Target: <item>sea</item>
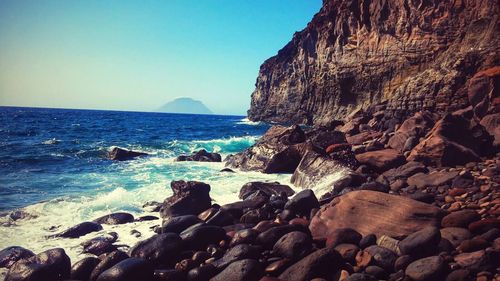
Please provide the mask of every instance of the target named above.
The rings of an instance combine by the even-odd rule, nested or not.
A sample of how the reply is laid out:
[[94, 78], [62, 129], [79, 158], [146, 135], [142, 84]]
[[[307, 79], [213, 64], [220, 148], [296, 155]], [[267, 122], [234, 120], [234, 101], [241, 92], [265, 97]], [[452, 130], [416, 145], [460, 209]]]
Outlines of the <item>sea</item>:
[[[238, 171], [234, 173], [221, 172], [225, 163], [187, 162], [175, 162], [177, 156], [202, 149], [222, 154], [222, 158], [244, 150], [252, 145], [269, 128], [269, 124], [250, 121], [243, 116], [204, 115], [88, 110], [6, 107], [0, 107], [0, 249], [13, 245], [25, 247], [36, 253], [55, 247], [63, 247], [74, 262], [85, 256], [80, 245], [84, 241], [111, 231], [117, 232], [119, 236], [117, 243], [125, 248], [153, 235], [153, 226], [161, 224], [160, 220], [132, 223], [114, 226], [104, 225], [104, 230], [75, 239], [50, 238], [46, 237], [84, 221], [90, 221], [100, 216], [119, 211], [129, 212], [136, 216], [159, 215], [142, 206], [147, 202], [161, 202], [172, 193], [170, 186], [171, 180], [197, 180], [210, 184], [213, 203], [223, 204], [237, 201], [240, 188], [246, 183], [252, 181], [276, 181], [289, 185], [291, 174], [268, 174]], [[107, 152], [114, 146], [148, 153], [150, 155], [127, 161], [114, 161], [107, 159]]]

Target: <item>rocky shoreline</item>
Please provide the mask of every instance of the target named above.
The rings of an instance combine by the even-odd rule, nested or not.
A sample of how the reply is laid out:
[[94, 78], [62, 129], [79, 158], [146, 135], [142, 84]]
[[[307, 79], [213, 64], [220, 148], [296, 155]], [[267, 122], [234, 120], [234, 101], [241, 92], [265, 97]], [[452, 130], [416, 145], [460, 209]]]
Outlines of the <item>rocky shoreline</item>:
[[[22, 247], [11, 247], [0, 251], [0, 266], [9, 269], [5, 280], [90, 280], [94, 281], [123, 280], [343, 280], [499, 280], [500, 252], [500, 164], [497, 126], [485, 126], [472, 107], [440, 116], [423, 110], [406, 119], [384, 111], [384, 103], [357, 113], [345, 121], [333, 121], [330, 126], [309, 128], [274, 126], [252, 147], [226, 159], [226, 171], [233, 169], [292, 174], [292, 184], [304, 189], [296, 194], [289, 186], [275, 182], [250, 182], [241, 188], [238, 202], [223, 205], [213, 204], [210, 195], [210, 185], [193, 181], [173, 181], [170, 186], [174, 194], [161, 203], [150, 203], [146, 208], [153, 208], [159, 215], [136, 218], [127, 213], [116, 213], [85, 222], [47, 238], [59, 237], [70, 239], [102, 230], [102, 224], [121, 224], [162, 219], [162, 224], [155, 227], [155, 235], [128, 248], [116, 244], [117, 233], [110, 233], [90, 240], [80, 245], [88, 257], [72, 262], [61, 247], [36, 254]], [[310, 188], [321, 183], [330, 189], [319, 199]], [[180, 160], [208, 161], [207, 156]]]

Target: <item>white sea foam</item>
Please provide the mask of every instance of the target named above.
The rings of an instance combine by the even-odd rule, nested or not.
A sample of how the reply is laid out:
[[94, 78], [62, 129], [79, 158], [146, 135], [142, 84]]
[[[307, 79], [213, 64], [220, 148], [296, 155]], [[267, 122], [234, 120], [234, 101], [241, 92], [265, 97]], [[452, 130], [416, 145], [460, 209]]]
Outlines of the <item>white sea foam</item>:
[[247, 118], [244, 118], [235, 123], [237, 124], [244, 125], [258, 125], [262, 123], [260, 122], [252, 121]]
[[55, 139], [57, 138], [51, 138], [53, 139], [49, 139], [42, 142], [42, 144], [48, 145], [52, 145], [60, 143], [62, 141]]

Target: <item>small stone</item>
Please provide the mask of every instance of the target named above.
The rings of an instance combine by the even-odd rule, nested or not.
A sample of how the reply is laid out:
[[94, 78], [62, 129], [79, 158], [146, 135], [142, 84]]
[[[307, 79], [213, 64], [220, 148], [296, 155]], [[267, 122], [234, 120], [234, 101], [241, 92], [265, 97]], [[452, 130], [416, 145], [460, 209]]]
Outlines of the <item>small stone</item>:
[[406, 275], [416, 281], [423, 281], [438, 280], [443, 274], [445, 270], [445, 265], [444, 261], [440, 256], [436, 256], [429, 257], [417, 260], [408, 265], [405, 271]]

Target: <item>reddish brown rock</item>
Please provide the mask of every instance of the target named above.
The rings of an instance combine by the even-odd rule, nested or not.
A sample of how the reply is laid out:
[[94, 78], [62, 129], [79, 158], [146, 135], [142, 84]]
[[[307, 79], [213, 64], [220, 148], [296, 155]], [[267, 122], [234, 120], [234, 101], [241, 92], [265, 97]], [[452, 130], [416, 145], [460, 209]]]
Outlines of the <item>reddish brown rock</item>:
[[473, 106], [474, 114], [480, 119], [486, 115], [490, 110], [493, 104], [493, 100], [499, 96], [500, 78], [500, 66], [497, 66], [478, 72], [468, 81], [467, 86], [467, 93], [470, 104]]
[[433, 117], [431, 113], [427, 111], [417, 112], [413, 117], [406, 119], [395, 133], [389, 140], [388, 145], [392, 148], [402, 153], [407, 150], [410, 150], [414, 147], [406, 147], [406, 143], [408, 142], [408, 139], [413, 138], [417, 140], [421, 137], [425, 136], [427, 132], [434, 124]]
[[447, 171], [443, 170], [432, 173], [427, 174], [423, 173], [418, 173], [410, 177], [409, 177], [407, 181], [408, 185], [413, 185], [420, 189], [427, 187], [434, 186], [440, 186], [449, 183], [460, 174], [456, 171]]
[[391, 195], [379, 192], [363, 190], [364, 191], [354, 191], [336, 198], [327, 205], [323, 206], [317, 214], [312, 219], [309, 227], [315, 239], [326, 238], [337, 229], [342, 228], [351, 228], [357, 231], [363, 235], [376, 234], [378, 238], [383, 235], [387, 235], [393, 237], [405, 236], [415, 232], [427, 226], [439, 226], [441, 219], [444, 214], [442, 210], [436, 207], [407, 198], [400, 196]]
[[438, 121], [428, 135], [426, 139], [421, 142], [413, 149], [408, 157], [408, 161], [418, 161], [429, 165], [446, 166], [451, 166], [462, 165], [471, 162], [476, 162], [480, 160], [479, 156], [480, 151], [487, 150], [487, 145], [491, 146], [491, 141], [488, 145], [487, 140], [483, 143], [483, 139], [477, 139], [474, 134], [469, 121], [461, 116], [456, 116], [449, 114]]
[[386, 149], [382, 150], [372, 151], [356, 155], [356, 158], [360, 164], [365, 164], [377, 171], [382, 172], [396, 167], [405, 163], [405, 158], [394, 149]]
[[480, 219], [481, 218], [479, 214], [475, 211], [473, 210], [463, 210], [461, 211], [453, 212], [450, 214], [444, 217], [441, 223], [442, 228], [443, 227], [462, 227], [467, 228], [469, 224]]
[[355, 135], [347, 137], [347, 142], [351, 145], [357, 145], [362, 144], [370, 140], [372, 140], [381, 136], [382, 135], [380, 132], [374, 131], [366, 131]]
[[498, 228], [500, 228], [500, 219], [492, 218], [487, 218], [489, 219], [485, 219], [478, 221], [469, 224], [469, 230], [474, 233], [481, 233], [479, 234], [486, 232], [491, 229]]
[[500, 147], [500, 113], [496, 113], [494, 114], [486, 115], [485, 117], [481, 119], [480, 124], [485, 128], [488, 133], [494, 137], [494, 141], [493, 143], [494, 147], [498, 150]]

